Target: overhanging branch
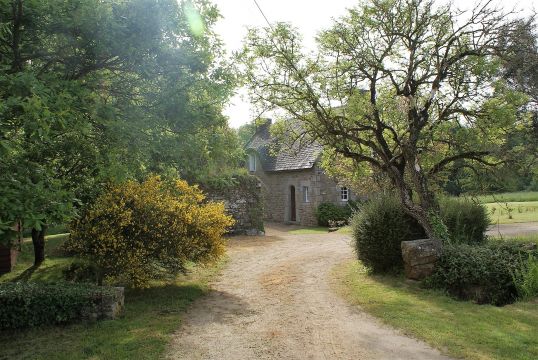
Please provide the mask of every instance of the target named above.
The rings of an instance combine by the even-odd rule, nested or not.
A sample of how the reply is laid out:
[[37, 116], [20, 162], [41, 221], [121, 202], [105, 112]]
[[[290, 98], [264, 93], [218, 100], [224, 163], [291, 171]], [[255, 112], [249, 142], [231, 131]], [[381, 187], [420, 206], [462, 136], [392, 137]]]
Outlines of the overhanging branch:
[[444, 159], [439, 162], [432, 167], [429, 172], [429, 175], [435, 175], [443, 169], [449, 164], [453, 162], [458, 160], [467, 159], [474, 160], [486, 165], [491, 166], [495, 166], [501, 164], [502, 162], [497, 163], [493, 163], [486, 161], [483, 157], [488, 155], [491, 153], [488, 151], [469, 151], [471, 152], [466, 152], [451, 156]]

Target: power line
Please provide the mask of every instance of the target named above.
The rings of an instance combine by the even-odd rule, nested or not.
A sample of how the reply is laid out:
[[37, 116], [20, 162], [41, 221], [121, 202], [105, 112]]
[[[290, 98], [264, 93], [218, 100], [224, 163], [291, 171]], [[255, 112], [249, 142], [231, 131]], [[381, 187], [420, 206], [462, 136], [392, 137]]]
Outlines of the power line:
[[256, 6], [267, 23], [272, 30], [274, 30], [271, 24], [261, 8], [257, 1], [258, 0], [253, 0]]

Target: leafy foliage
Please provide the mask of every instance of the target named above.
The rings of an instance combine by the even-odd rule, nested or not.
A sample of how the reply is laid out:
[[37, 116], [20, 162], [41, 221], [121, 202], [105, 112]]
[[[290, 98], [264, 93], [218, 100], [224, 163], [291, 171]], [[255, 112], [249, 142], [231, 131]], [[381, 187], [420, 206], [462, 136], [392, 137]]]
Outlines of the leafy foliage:
[[382, 273], [404, 269], [401, 251], [401, 242], [409, 240], [424, 238], [425, 234], [419, 224], [414, 219], [404, 212], [401, 205], [396, 197], [384, 195], [371, 200], [364, 204], [361, 209], [351, 220], [355, 248], [358, 258], [375, 273]]
[[65, 324], [82, 318], [95, 309], [96, 305], [103, 296], [114, 297], [114, 293], [110, 288], [88, 285], [61, 283], [56, 284], [28, 283], [15, 282], [17, 283], [0, 283], [0, 329], [15, 329], [42, 325]]
[[67, 249], [95, 263], [105, 278], [123, 281], [135, 287], [145, 287], [151, 279], [184, 271], [186, 263], [213, 260], [223, 253], [224, 247], [222, 236], [233, 223], [233, 219], [224, 213], [224, 205], [220, 203], [204, 203], [204, 195], [197, 187], [189, 186], [184, 180], [164, 181], [155, 175], [141, 183], [130, 181], [117, 185], [111, 185], [107, 191], [98, 198], [82, 217], [73, 223], [71, 236], [66, 244]]
[[[377, 197], [365, 203], [351, 221], [357, 254], [361, 261], [375, 272], [385, 272], [393, 270], [403, 269], [403, 262], [401, 254], [401, 242], [424, 238], [426, 235], [416, 220], [407, 214], [398, 199], [392, 194]], [[486, 210], [482, 205], [465, 200], [451, 199], [443, 199], [440, 203], [441, 207], [439, 219], [431, 221], [435, 228], [439, 227], [439, 233], [445, 233], [445, 243], [456, 243], [479, 244], [485, 241], [485, 232], [489, 223]]]
[[234, 70], [225, 58], [221, 42], [212, 29], [219, 16], [216, 7], [207, 1], [95, 0], [45, 1], [0, 0], [0, 233], [20, 219], [26, 227], [38, 229], [56, 222], [63, 222], [76, 215], [76, 209], [91, 202], [109, 181], [144, 178], [148, 173], [158, 173], [169, 177], [180, 176], [193, 180], [236, 166], [242, 155], [237, 136], [228, 126], [222, 110], [235, 85]]
[[520, 260], [520, 266], [517, 267], [512, 275], [517, 291], [519, 298], [524, 300], [528, 300], [532, 298], [538, 297], [538, 258], [530, 254], [526, 260]]
[[457, 243], [476, 244], [482, 243], [486, 240], [485, 233], [490, 224], [490, 220], [486, 208], [480, 204], [467, 199], [443, 198], [441, 202], [440, 216], [449, 231], [450, 241]]
[[[262, 29], [252, 29], [247, 36], [241, 57], [253, 101], [260, 107], [260, 111], [277, 110], [301, 123], [300, 127], [289, 126], [288, 133], [302, 140], [314, 139], [335, 153], [344, 170], [354, 177], [361, 172], [373, 178], [381, 172], [398, 193], [405, 210], [421, 224], [430, 238], [436, 235], [430, 220], [439, 210], [433, 184], [454, 163], [467, 167], [479, 164], [495, 165], [507, 138], [505, 134], [515, 128], [524, 128], [528, 117], [518, 115], [519, 108], [527, 101], [526, 96], [506, 86], [500, 75], [501, 61], [497, 55], [500, 32], [512, 30], [513, 24], [508, 21], [508, 16], [489, 4], [480, 4], [466, 12], [459, 12], [451, 3], [439, 3], [433, 0], [377, 0], [360, 2], [344, 16], [334, 21], [332, 27], [318, 34], [318, 53], [307, 54], [301, 47], [301, 37], [293, 26], [283, 23]], [[352, 163], [340, 161], [342, 157], [350, 159]]]
[[92, 263], [88, 261], [74, 261], [62, 270], [62, 274], [65, 280], [70, 282], [98, 284], [100, 280], [101, 275], [99, 269]]
[[517, 288], [512, 275], [520, 263], [521, 258], [528, 256], [528, 252], [519, 244], [512, 244], [492, 243], [480, 246], [475, 246], [464, 244], [446, 245], [434, 273], [428, 280], [427, 284], [432, 287], [446, 290], [450, 294], [460, 299], [471, 300], [481, 303], [488, 303], [500, 306], [515, 301], [518, 295]]
[[340, 206], [333, 203], [320, 203], [316, 209], [316, 216], [319, 226], [328, 226], [332, 222], [342, 222], [347, 223], [352, 214], [352, 208], [347, 204], [343, 206]]

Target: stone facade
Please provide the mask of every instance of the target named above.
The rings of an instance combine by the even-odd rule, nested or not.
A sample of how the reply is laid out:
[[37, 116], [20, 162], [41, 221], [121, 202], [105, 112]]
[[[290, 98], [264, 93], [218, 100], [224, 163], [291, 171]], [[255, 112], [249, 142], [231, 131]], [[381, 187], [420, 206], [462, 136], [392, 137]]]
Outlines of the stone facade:
[[292, 151], [283, 151], [278, 154], [272, 154], [268, 148], [271, 142], [269, 127], [272, 123], [268, 122], [260, 127], [247, 147], [248, 158], [246, 165], [252, 175], [254, 175], [260, 180], [265, 201], [265, 219], [276, 222], [293, 223], [309, 226], [317, 225], [315, 212], [319, 204], [326, 202], [334, 203], [338, 205], [346, 205], [348, 200], [352, 200], [356, 197], [347, 188], [347, 200], [342, 199], [342, 188], [333, 180], [328, 177], [319, 166], [319, 159], [322, 148], [314, 143], [304, 148], [299, 148]]
[[[310, 169], [293, 170], [274, 172], [265, 172], [259, 168], [251, 174], [255, 175], [261, 180], [262, 186], [262, 190], [265, 200], [265, 219], [271, 221], [289, 223], [295, 223], [307, 226], [313, 226], [317, 225], [317, 221], [315, 213], [316, 209], [320, 203], [327, 202], [335, 203], [339, 205], [346, 205], [346, 202], [341, 200], [341, 188], [336, 182], [332, 180], [316, 165]], [[292, 186], [294, 187], [296, 216], [294, 221], [291, 214], [292, 206], [291, 202]], [[305, 201], [305, 187], [308, 188], [308, 201]], [[350, 198], [354, 197], [349, 193]]]

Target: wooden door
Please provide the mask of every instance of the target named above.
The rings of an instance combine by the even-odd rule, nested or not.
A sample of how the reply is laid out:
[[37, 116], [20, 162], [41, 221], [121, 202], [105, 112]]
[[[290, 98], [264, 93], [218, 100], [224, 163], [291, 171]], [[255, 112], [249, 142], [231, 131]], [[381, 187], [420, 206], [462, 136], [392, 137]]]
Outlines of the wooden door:
[[292, 186], [290, 186], [290, 221], [296, 221], [296, 203], [295, 188], [292, 184]]

